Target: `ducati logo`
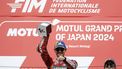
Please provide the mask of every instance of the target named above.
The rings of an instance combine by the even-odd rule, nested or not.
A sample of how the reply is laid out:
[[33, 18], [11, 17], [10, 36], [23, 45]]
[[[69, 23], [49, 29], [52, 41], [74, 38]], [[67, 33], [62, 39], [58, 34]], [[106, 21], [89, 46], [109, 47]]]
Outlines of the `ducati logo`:
[[11, 7], [11, 12], [14, 13], [15, 13], [17, 9], [22, 9], [22, 13], [31, 13], [33, 8], [38, 10], [38, 13], [42, 13], [46, 4], [47, 0], [37, 0], [39, 1], [35, 0], [15, 0], [15, 3], [7, 3], [7, 5]]

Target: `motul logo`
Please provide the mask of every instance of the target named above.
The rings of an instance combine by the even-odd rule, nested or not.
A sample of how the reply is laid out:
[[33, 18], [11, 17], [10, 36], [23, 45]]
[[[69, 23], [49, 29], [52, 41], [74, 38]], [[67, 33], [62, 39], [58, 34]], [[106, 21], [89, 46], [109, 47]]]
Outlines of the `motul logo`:
[[22, 13], [28, 13], [32, 12], [33, 7], [34, 9], [38, 9], [38, 13], [42, 13], [44, 9], [45, 5], [47, 1], [48, 0], [37, 0], [39, 1], [35, 0], [15, 0], [15, 3], [8, 3], [8, 5], [12, 8], [11, 11], [13, 13], [15, 13], [17, 9], [23, 8], [22, 9]]
[[9, 28], [7, 34], [7, 36], [22, 36], [20, 37], [29, 36], [35, 36], [35, 37], [39, 36], [36, 30], [36, 28], [18, 28], [20, 29], [16, 28]]

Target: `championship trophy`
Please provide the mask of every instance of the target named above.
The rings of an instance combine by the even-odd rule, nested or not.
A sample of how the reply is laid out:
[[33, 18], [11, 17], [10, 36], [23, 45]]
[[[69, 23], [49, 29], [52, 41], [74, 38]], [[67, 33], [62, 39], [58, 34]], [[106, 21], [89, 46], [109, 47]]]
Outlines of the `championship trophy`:
[[42, 36], [46, 36], [51, 33], [52, 29], [51, 28], [51, 24], [47, 23], [48, 22], [44, 22], [40, 24], [39, 23], [38, 30], [38, 34]]

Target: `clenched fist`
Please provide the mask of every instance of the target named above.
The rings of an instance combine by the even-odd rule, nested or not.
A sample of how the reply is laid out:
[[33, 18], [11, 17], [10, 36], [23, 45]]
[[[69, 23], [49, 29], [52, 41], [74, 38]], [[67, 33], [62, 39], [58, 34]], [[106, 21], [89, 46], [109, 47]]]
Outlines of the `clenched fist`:
[[65, 59], [65, 57], [64, 56], [60, 56], [56, 59], [60, 61], [66, 60]]

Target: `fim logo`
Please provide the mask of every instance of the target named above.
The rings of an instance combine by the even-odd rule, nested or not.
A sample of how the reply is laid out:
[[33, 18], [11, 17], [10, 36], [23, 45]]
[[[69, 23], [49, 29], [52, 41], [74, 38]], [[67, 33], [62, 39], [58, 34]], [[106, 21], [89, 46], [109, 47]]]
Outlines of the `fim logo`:
[[22, 9], [22, 13], [28, 13], [32, 12], [32, 10], [33, 8], [38, 9], [38, 13], [42, 13], [46, 4], [47, 0], [38, 0], [38, 3], [37, 0], [15, 0], [15, 3], [8, 3], [6, 4], [12, 8], [11, 11], [13, 13], [15, 13], [17, 9], [23, 8]]

